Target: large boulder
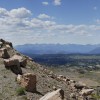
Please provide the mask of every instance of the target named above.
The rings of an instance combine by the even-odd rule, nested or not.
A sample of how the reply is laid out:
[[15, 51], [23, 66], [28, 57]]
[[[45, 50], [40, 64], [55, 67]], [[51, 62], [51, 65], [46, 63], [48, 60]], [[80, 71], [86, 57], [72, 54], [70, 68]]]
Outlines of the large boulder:
[[18, 59], [8, 58], [10, 59], [4, 59], [4, 64], [7, 69], [11, 69], [15, 74], [22, 74], [22, 72], [19, 61]]
[[8, 58], [10, 59], [4, 59], [4, 65], [7, 67], [16, 66], [20, 66], [20, 64], [18, 60], [19, 59]]
[[27, 63], [27, 59], [22, 57], [22, 56], [19, 55], [15, 55], [11, 57], [14, 59], [18, 59], [18, 60], [20, 64], [20, 66], [25, 67]]
[[35, 75], [31, 73], [27, 73], [22, 75], [21, 84], [22, 87], [26, 89], [25, 90], [29, 91], [30, 92], [36, 92], [36, 83], [37, 83], [36, 79], [36, 75]]
[[86, 84], [85, 84], [81, 82], [77, 82], [79, 83], [75, 83], [74, 87], [77, 89], [81, 89], [80, 90], [86, 87]]
[[0, 58], [5, 58], [6, 59], [10, 57], [10, 55], [8, 53], [6, 48], [1, 48], [0, 51]]
[[91, 93], [95, 90], [93, 89], [82, 89], [80, 93], [82, 96], [86, 96], [91, 95]]
[[38, 100], [64, 100], [64, 91], [62, 89], [58, 89], [58, 90], [48, 93]]
[[26, 66], [27, 60], [25, 59], [22, 58], [24, 57], [17, 55], [16, 55], [12, 56], [12, 57], [8, 59], [4, 59], [4, 64], [6, 68], [10, 68], [15, 74], [22, 74], [21, 66], [24, 67]]

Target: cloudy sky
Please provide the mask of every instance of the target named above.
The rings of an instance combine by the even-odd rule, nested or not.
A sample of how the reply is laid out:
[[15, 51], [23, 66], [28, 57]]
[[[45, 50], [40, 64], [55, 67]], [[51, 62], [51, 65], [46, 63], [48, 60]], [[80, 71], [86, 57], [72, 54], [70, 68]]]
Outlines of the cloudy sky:
[[30, 43], [32, 44], [37, 43], [54, 43], [69, 44], [67, 43], [76, 44], [100, 44], [100, 0], [0, 0], [0, 38], [2, 38], [11, 41], [15, 45]]

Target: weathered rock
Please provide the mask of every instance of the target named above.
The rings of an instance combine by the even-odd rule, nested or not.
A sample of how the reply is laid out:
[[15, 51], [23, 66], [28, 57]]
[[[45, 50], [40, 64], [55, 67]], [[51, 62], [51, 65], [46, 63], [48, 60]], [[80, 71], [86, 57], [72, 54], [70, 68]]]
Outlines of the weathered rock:
[[20, 84], [22, 79], [22, 75], [18, 74], [17, 78], [17, 82]]
[[6, 59], [10, 57], [10, 55], [8, 53], [6, 48], [1, 48], [0, 51], [0, 58], [5, 58]]
[[59, 81], [63, 81], [64, 77], [63, 75], [59, 75], [58, 77], [57, 75], [57, 80]]
[[63, 75], [59, 75], [58, 77], [63, 78], [64, 76]]
[[8, 49], [7, 50], [11, 48], [11, 46], [7, 44], [4, 46]]
[[74, 88], [75, 84], [76, 83], [69, 83], [72, 89], [75, 89], [75, 86]]
[[54, 86], [53, 85], [53, 90], [57, 90], [58, 89]]
[[54, 71], [50, 71], [48, 75], [50, 77], [54, 79], [56, 79], [56, 77], [57, 75], [52, 72]]
[[48, 76], [54, 79], [56, 79], [56, 74], [51, 74], [53, 75], [50, 75]]
[[65, 78], [61, 80], [65, 81], [63, 82], [67, 82], [67, 79]]
[[0, 48], [4, 45], [2, 44], [4, 43], [0, 42]]
[[54, 74], [53, 71], [50, 71], [49, 74], [50, 75]]
[[95, 90], [93, 89], [82, 89], [80, 93], [82, 96], [86, 96], [91, 95], [91, 93]]
[[23, 87], [28, 91], [32, 92], [36, 92], [36, 82], [37, 84], [36, 79], [36, 75], [29, 73], [25, 73], [27, 74], [23, 74], [21, 81], [21, 86]]
[[81, 82], [77, 82], [79, 83], [75, 83], [74, 87], [77, 89], [81, 89], [87, 86], [85, 85], [87, 84], [85, 84]]
[[70, 83], [75, 83], [75, 80], [70, 80]]
[[71, 93], [70, 95], [70, 99], [71, 98], [77, 99], [75, 98], [77, 97], [75, 93]]
[[18, 60], [19, 59], [8, 58], [10, 59], [4, 59], [4, 63], [6, 67], [16, 66], [20, 66], [20, 64]]
[[0, 39], [0, 42], [4, 43], [2, 44], [4, 45], [8, 45], [13, 48], [12, 43], [4, 40], [2, 39]]
[[71, 80], [67, 82], [68, 84], [72, 86], [73, 84], [75, 86], [76, 85], [74, 80]]
[[70, 78], [66, 78], [67, 81], [70, 81]]
[[25, 67], [27, 63], [27, 59], [25, 59], [21, 56], [19, 55], [15, 55], [11, 57], [14, 59], [18, 59], [18, 60], [20, 64], [20, 66]]
[[8, 58], [10, 59], [4, 59], [4, 64], [7, 69], [11, 69], [15, 74], [22, 74], [22, 72], [19, 61], [17, 60], [19, 59]]
[[63, 100], [64, 98], [64, 91], [62, 89], [58, 89], [58, 90], [48, 93], [38, 100]]

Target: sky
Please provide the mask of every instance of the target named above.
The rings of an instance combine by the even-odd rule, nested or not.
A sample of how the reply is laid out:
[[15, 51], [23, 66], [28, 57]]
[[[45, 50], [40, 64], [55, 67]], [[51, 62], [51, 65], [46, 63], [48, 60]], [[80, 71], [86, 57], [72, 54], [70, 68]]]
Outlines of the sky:
[[0, 0], [0, 38], [13, 42], [14, 45], [29, 44], [34, 44], [36, 43], [41, 44], [45, 43], [46, 44], [54, 44], [58, 43], [63, 44], [100, 44], [100, 0]]

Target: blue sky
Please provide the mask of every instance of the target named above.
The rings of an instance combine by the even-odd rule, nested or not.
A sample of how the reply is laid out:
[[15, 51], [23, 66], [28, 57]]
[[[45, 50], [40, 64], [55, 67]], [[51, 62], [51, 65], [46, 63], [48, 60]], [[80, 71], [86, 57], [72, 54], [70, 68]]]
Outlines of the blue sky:
[[14, 43], [14, 45], [24, 44], [29, 43], [54, 43], [69, 44], [67, 43], [74, 44], [100, 44], [99, 37], [100, 39], [100, 0], [0, 0], [0, 37], [10, 41]]

